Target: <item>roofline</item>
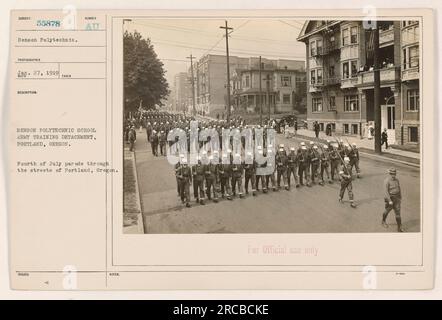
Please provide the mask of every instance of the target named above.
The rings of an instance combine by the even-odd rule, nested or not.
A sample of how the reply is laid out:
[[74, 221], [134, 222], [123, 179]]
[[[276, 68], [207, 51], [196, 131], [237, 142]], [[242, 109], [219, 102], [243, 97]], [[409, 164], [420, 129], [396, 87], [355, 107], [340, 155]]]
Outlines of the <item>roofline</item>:
[[305, 22], [300, 34], [297, 38], [298, 41], [303, 41], [307, 38], [327, 28], [328, 27], [333, 26], [342, 22], [341, 20], [332, 21], [319, 28], [315, 29], [312, 31], [306, 34], [305, 32], [307, 28], [308, 24], [313, 20], [309, 20]]

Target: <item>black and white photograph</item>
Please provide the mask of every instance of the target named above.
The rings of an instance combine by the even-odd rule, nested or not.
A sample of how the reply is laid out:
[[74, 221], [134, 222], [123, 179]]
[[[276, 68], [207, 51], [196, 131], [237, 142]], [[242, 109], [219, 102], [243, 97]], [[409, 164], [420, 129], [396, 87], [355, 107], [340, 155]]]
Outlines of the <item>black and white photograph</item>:
[[167, 234], [330, 233], [415, 233], [421, 232], [421, 183], [420, 56], [420, 22], [416, 20], [337, 20], [261, 19], [254, 17], [223, 19], [164, 19], [132, 18], [123, 20], [123, 121], [121, 128], [123, 155], [123, 233]]

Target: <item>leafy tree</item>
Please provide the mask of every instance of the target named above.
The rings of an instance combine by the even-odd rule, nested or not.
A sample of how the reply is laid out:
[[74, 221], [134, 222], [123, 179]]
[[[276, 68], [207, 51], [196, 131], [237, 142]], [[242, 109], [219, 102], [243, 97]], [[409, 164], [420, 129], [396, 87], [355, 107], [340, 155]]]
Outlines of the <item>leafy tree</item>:
[[144, 109], [152, 109], [156, 105], [162, 106], [162, 99], [166, 98], [169, 93], [169, 86], [165, 77], [165, 71], [163, 67], [163, 63], [159, 60], [152, 44], [149, 38], [145, 39], [136, 30], [133, 34], [126, 31], [124, 35], [124, 104], [125, 112], [137, 110], [141, 103]]

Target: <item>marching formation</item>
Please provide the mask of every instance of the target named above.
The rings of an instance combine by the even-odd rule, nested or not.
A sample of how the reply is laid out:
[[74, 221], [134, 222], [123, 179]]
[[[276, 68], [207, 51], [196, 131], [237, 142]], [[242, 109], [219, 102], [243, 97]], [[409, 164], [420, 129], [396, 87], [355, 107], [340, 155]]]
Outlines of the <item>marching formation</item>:
[[[243, 198], [247, 195], [256, 196], [260, 193], [277, 192], [282, 189], [289, 190], [305, 186], [332, 184], [337, 180], [340, 185], [338, 201], [342, 202], [346, 193], [351, 207], [356, 208], [353, 191], [353, 179], [360, 178], [359, 153], [357, 146], [339, 139], [322, 143], [318, 141], [302, 142], [296, 147], [279, 144], [276, 149], [271, 145], [267, 145], [265, 137], [268, 129], [273, 129], [274, 123], [269, 122], [261, 128], [259, 125], [247, 125], [240, 117], [232, 119], [229, 124], [224, 120], [198, 120], [198, 129], [215, 129], [220, 135], [224, 129], [252, 129], [254, 140], [256, 128], [263, 129], [263, 144], [256, 147], [258, 155], [268, 159], [262, 163], [258, 163], [254, 154], [244, 148], [244, 140], [241, 141], [242, 147], [240, 152], [234, 152], [232, 142], [223, 146], [221, 141], [218, 149], [204, 149], [204, 142], [199, 142], [202, 152], [197, 156], [195, 164], [190, 164], [187, 154], [176, 151], [175, 154], [179, 160], [174, 167], [178, 196], [186, 207], [191, 207], [191, 194], [196, 204], [203, 205], [208, 201], [216, 203], [221, 199], [232, 200], [236, 198]], [[190, 121], [196, 120], [192, 117], [160, 111], [144, 111], [131, 117], [124, 126], [126, 140], [132, 151], [136, 137], [135, 127], [146, 127], [147, 137], [154, 156], [166, 156], [166, 148], [170, 148], [174, 142], [167, 139], [168, 133], [177, 127], [187, 134], [188, 149], [190, 145]], [[390, 211], [394, 210], [399, 232], [403, 232], [400, 214], [401, 191], [396, 175], [396, 171], [393, 167], [389, 172], [389, 177], [384, 181], [385, 198], [385, 210], [382, 216], [382, 225], [387, 228], [386, 219]]]

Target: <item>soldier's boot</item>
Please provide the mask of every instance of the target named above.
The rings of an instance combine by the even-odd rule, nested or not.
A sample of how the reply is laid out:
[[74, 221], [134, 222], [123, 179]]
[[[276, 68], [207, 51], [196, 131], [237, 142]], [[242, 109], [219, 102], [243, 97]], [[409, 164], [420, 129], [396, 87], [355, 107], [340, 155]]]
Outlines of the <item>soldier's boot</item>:
[[404, 232], [406, 231], [402, 228], [401, 217], [396, 217], [397, 224], [397, 228], [398, 232]]
[[228, 200], [232, 200], [232, 196], [231, 195], [227, 195], [226, 197]]
[[350, 205], [352, 208], [356, 208], [357, 207], [354, 202], [353, 200], [350, 201]]
[[191, 206], [189, 202], [186, 202], [186, 207], [190, 208]]
[[319, 183], [319, 185], [324, 186], [324, 180], [322, 179]]
[[245, 197], [244, 196], [242, 193], [239, 193], [239, 196], [241, 199]]
[[205, 204], [204, 198], [201, 198], [200, 200], [200, 204], [203, 205]]
[[252, 188], [252, 196], [256, 196], [256, 190], [253, 190]]
[[263, 193], [267, 193], [267, 188], [263, 188]]
[[388, 228], [389, 227], [387, 223], [386, 224], [386, 220], [388, 213], [386, 212], [383, 213], [382, 221], [381, 225], [385, 228]]

